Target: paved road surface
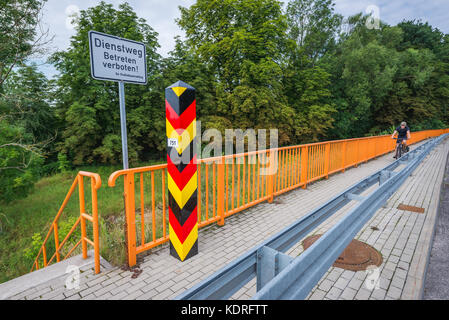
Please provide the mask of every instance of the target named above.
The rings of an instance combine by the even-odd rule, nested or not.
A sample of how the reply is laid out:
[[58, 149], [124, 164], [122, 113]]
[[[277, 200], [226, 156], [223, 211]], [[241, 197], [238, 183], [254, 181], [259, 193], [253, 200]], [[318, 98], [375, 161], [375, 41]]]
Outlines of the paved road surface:
[[434, 241], [432, 247], [429, 265], [426, 276], [424, 295], [424, 300], [431, 300], [440, 299], [449, 300], [449, 158], [446, 167], [445, 174], [443, 182], [443, 186], [441, 194], [438, 220], [436, 226]]

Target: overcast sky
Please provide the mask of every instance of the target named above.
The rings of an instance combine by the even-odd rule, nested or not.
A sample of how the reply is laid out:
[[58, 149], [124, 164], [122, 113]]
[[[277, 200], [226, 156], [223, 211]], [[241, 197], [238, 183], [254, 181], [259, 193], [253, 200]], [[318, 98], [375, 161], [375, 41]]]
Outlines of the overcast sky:
[[[336, 4], [336, 11], [346, 17], [359, 12], [371, 12], [373, 6], [378, 6], [381, 20], [393, 25], [405, 19], [420, 19], [424, 22], [428, 21], [431, 25], [438, 28], [445, 33], [449, 33], [449, 0], [333, 0]], [[127, 2], [133, 7], [138, 16], [146, 19], [148, 24], [159, 34], [160, 53], [164, 56], [173, 49], [175, 35], [184, 35], [175, 22], [180, 15], [178, 6], [190, 7], [196, 0], [128, 0]], [[69, 22], [68, 15], [77, 10], [82, 10], [101, 2], [97, 0], [48, 0], [45, 7], [44, 16], [44, 24], [50, 29], [50, 34], [54, 36], [54, 40], [51, 46], [51, 51], [66, 49], [70, 42], [70, 37], [75, 33]], [[43, 65], [39, 68], [50, 77], [55, 74], [54, 68], [47, 65]], [[124, 0], [105, 0], [117, 7]]]

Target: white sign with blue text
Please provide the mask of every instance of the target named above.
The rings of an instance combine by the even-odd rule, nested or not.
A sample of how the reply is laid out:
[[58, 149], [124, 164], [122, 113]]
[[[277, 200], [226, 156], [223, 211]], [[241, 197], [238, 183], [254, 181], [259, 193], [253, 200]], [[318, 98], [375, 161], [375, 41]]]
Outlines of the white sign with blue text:
[[89, 31], [89, 40], [91, 63], [91, 69], [92, 77], [99, 80], [105, 80], [139, 84], [147, 84], [147, 78], [146, 48], [144, 43], [134, 41], [94, 31]]

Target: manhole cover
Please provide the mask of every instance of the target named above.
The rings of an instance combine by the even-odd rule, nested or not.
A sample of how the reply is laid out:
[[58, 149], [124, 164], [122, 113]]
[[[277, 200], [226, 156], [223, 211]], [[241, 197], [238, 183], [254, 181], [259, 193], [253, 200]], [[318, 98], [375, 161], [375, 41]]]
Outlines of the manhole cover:
[[412, 206], [406, 205], [401, 203], [397, 208], [400, 210], [409, 211], [419, 213], [424, 213], [425, 211], [425, 209], [423, 208]]
[[[347, 270], [355, 271], [359, 271], [366, 270], [368, 266], [373, 266], [371, 265], [380, 266], [382, 263], [382, 255], [375, 249], [367, 244], [357, 240], [352, 240], [352, 241], [334, 263], [333, 266]], [[315, 235], [304, 239], [303, 244], [304, 250], [310, 247], [322, 235]]]

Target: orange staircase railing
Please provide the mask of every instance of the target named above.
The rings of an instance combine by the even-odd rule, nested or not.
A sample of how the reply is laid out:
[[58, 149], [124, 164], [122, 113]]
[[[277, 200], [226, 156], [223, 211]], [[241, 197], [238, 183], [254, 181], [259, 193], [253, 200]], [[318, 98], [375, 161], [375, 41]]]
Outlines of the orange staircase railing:
[[[34, 262], [31, 271], [37, 270], [42, 267], [46, 267], [55, 262], [59, 262], [68, 258], [81, 243], [82, 247], [82, 255], [85, 260], [87, 257], [87, 244], [93, 245], [94, 251], [95, 273], [99, 274], [100, 270], [99, 238], [98, 209], [97, 191], [101, 186], [101, 179], [99, 175], [95, 173], [80, 171], [71, 186], [46, 236]], [[78, 185], [79, 203], [79, 207], [80, 215], [63, 240], [59, 241], [58, 223], [66, 206]], [[84, 177], [89, 177], [91, 180], [92, 215], [88, 215], [86, 211], [84, 192]], [[81, 228], [81, 238], [68, 252], [64, 257], [60, 257], [62, 249], [79, 225]], [[54, 245], [55, 247], [54, 254], [47, 260], [47, 244], [53, 232], [54, 238]], [[92, 222], [93, 232], [93, 241], [87, 238], [86, 220]]]

